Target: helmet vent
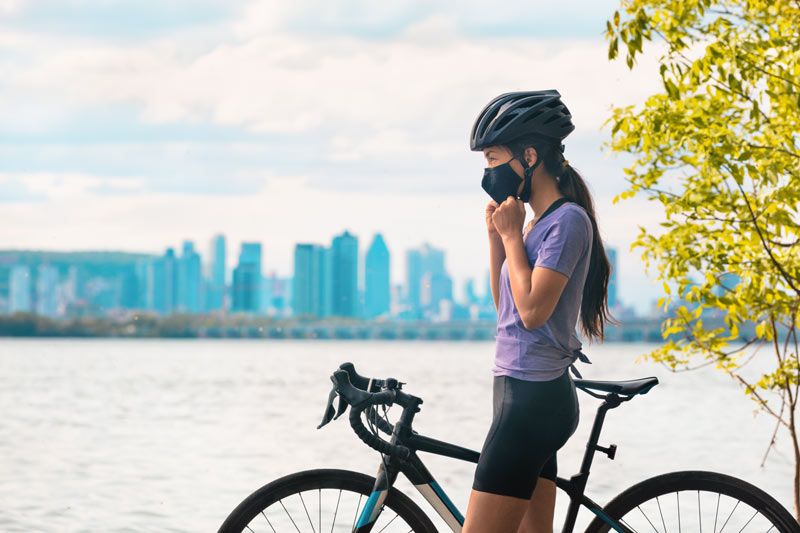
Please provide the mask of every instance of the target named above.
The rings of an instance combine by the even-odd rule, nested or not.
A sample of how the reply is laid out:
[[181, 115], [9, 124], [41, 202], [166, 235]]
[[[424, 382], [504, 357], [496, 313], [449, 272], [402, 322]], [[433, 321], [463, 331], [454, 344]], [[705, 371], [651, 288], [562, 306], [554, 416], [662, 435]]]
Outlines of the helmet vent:
[[495, 126], [495, 129], [498, 130], [502, 129], [505, 125], [509, 123], [514, 117], [513, 115], [507, 115], [501, 119]]

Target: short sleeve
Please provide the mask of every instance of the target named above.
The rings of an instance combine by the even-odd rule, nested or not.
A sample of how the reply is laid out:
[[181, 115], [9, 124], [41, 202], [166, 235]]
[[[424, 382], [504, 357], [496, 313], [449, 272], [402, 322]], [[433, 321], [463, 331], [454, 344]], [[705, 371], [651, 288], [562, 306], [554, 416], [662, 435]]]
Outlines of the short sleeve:
[[579, 212], [570, 209], [552, 224], [540, 245], [534, 266], [545, 267], [559, 272], [570, 278], [578, 262], [591, 244], [591, 223]]

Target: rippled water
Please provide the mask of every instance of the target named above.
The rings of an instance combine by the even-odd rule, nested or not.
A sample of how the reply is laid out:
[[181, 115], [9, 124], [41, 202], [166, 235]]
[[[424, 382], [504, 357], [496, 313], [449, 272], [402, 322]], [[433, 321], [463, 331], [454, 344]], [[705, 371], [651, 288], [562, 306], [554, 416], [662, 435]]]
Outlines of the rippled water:
[[[296, 470], [320, 467], [348, 468], [374, 474], [380, 457], [355, 438], [344, 417], [317, 431], [330, 386], [329, 375], [343, 361], [353, 361], [359, 373], [379, 377], [394, 376], [407, 383], [405, 390], [426, 400], [414, 426], [421, 433], [479, 450], [491, 418], [492, 343], [238, 340], [0, 340], [0, 531], [215, 531], [238, 502], [266, 482]], [[601, 504], [634, 482], [656, 474], [679, 469], [715, 470], [738, 476], [763, 488], [791, 510], [792, 465], [788, 436], [782, 436], [763, 469], [759, 466], [774, 425], [765, 413], [754, 416], [754, 406], [730, 379], [710, 368], [676, 375], [653, 363], [634, 364], [635, 357], [653, 347], [645, 344], [611, 344], [585, 347], [594, 364], [578, 366], [585, 378], [621, 380], [656, 375], [662, 384], [608, 414], [600, 445], [618, 444], [616, 461], [597, 455], [586, 493]], [[423, 453], [423, 460], [461, 511], [465, 510], [475, 465]], [[559, 476], [568, 477], [577, 472], [598, 401], [581, 392], [581, 426], [559, 454]], [[567, 497], [559, 492], [555, 528], [559, 532]], [[397, 486], [406, 490], [410, 485], [402, 478]]]

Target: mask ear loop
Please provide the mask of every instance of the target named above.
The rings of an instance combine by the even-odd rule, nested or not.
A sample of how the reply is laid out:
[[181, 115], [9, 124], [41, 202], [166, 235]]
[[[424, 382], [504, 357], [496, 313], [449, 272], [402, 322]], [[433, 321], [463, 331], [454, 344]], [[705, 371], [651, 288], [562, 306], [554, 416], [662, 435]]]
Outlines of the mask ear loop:
[[527, 166], [524, 170], [523, 188], [520, 194], [519, 199], [524, 202], [528, 202], [530, 200], [532, 185], [532, 175], [535, 170], [543, 159], [537, 157], [536, 162], [531, 166]]

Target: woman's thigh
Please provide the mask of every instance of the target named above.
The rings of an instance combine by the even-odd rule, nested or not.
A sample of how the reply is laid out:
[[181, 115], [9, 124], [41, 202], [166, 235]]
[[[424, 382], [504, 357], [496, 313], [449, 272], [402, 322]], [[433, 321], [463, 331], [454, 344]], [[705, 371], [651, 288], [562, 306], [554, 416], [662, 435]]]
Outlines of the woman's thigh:
[[549, 477], [554, 474], [555, 454], [575, 431], [579, 414], [576, 396], [569, 376], [564, 375], [554, 380], [542, 382], [525, 381], [506, 376], [494, 377], [494, 416], [481, 452], [472, 488], [478, 491], [527, 500], [531, 497], [542, 469], [547, 464]]

